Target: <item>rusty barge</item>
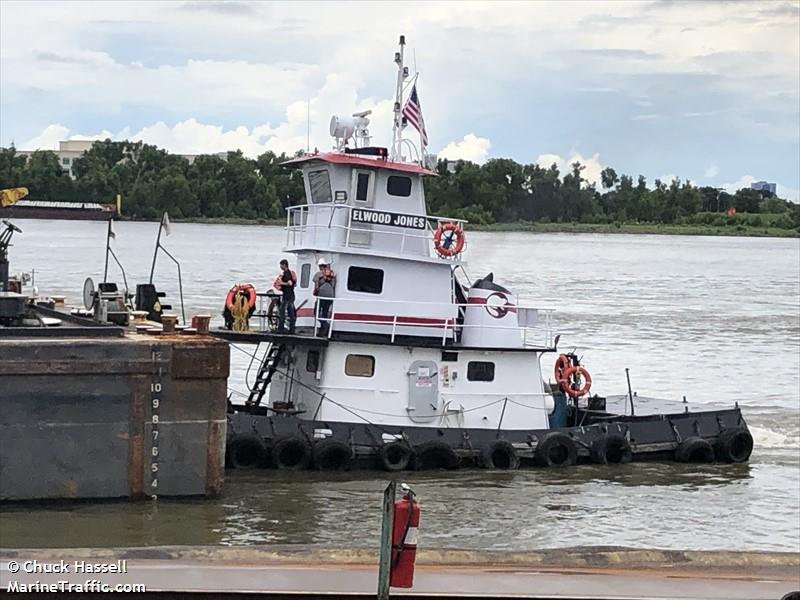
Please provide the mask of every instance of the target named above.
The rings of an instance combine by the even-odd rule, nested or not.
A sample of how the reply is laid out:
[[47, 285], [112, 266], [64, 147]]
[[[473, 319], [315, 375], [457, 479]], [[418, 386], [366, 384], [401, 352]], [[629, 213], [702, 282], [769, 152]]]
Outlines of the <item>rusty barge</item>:
[[229, 369], [229, 344], [186, 327], [181, 331], [146, 319], [128, 326], [127, 311], [119, 323], [111, 322], [121, 314], [113, 299], [128, 296], [116, 292], [113, 284], [100, 284], [100, 292], [93, 293], [96, 311], [69, 311], [57, 300], [26, 294], [21, 282], [9, 278], [7, 253], [10, 237], [20, 229], [7, 222], [0, 229], [0, 421], [0, 501], [106, 498], [140, 498], [158, 496], [217, 496], [222, 492], [226, 433], [226, 386]]

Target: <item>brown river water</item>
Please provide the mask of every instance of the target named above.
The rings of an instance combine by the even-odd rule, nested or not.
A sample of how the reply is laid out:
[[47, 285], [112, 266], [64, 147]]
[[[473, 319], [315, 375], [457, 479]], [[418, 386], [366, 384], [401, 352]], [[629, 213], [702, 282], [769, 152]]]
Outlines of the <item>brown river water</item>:
[[[627, 366], [637, 393], [679, 401], [685, 394], [691, 406], [729, 406], [738, 400], [756, 444], [750, 462], [743, 465], [689, 465], [640, 463], [614, 467], [582, 466], [566, 470], [480, 471], [406, 473], [402, 477], [415, 487], [422, 503], [421, 544], [430, 548], [535, 549], [583, 545], [617, 545], [660, 548], [800, 551], [800, 239], [581, 234], [469, 233], [468, 229], [467, 269], [473, 278], [494, 271], [496, 281], [520, 295], [526, 304], [555, 308], [555, 330], [562, 335], [560, 349], [577, 349], [594, 379], [593, 391], [605, 395], [625, 393]], [[333, 474], [258, 471], [228, 474], [224, 496], [217, 500], [114, 502], [0, 506], [0, 547], [126, 546], [176, 544], [244, 545], [279, 544], [364, 547], [377, 545], [379, 511], [386, 475], [376, 472]], [[175, 224], [164, 244], [182, 263], [187, 314], [204, 311], [218, 316], [226, 290], [236, 281], [249, 281], [264, 289], [275, 275], [285, 233], [278, 227]], [[102, 278], [105, 223], [16, 220], [23, 231], [11, 249], [12, 271], [36, 269], [36, 283], [43, 292], [64, 295], [79, 304], [84, 277]], [[157, 223], [117, 223], [114, 245], [132, 286], [148, 278]], [[174, 267], [161, 257], [154, 278], [176, 304], [177, 284]], [[246, 355], [232, 350], [231, 393], [245, 392]]]

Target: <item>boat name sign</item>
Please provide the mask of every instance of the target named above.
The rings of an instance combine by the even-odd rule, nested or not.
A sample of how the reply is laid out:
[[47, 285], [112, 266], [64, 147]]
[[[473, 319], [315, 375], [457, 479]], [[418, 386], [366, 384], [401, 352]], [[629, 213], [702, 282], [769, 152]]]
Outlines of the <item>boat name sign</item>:
[[374, 224], [417, 229], [424, 230], [426, 227], [426, 218], [422, 216], [362, 209], [353, 209], [351, 213], [352, 222]]

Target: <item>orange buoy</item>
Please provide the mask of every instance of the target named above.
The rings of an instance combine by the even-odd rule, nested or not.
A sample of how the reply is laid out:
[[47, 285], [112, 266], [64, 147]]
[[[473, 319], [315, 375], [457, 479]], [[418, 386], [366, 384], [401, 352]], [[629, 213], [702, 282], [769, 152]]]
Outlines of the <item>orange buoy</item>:
[[[592, 381], [590, 374], [583, 366], [572, 366], [564, 371], [562, 381], [560, 382], [561, 388], [566, 394], [574, 398], [580, 397], [588, 393], [591, 387]], [[581, 380], [584, 382], [580, 385]]]

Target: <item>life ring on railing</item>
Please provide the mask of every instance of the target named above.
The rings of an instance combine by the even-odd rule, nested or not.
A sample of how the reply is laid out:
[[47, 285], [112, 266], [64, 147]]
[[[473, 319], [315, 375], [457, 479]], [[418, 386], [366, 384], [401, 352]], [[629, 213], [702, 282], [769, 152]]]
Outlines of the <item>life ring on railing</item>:
[[231, 311], [234, 309], [236, 297], [237, 293], [243, 293], [247, 298], [248, 308], [253, 311], [255, 308], [257, 296], [256, 295], [256, 291], [253, 285], [249, 283], [236, 283], [229, 291], [226, 296], [225, 303], [226, 308]]
[[440, 256], [447, 258], [458, 255], [463, 250], [465, 243], [465, 236], [459, 224], [455, 223], [446, 223], [439, 225], [434, 234], [434, 248]]
[[[574, 398], [580, 397], [588, 393], [591, 387], [592, 381], [590, 374], [583, 366], [572, 366], [563, 372], [563, 378], [560, 384], [562, 390], [568, 395]], [[578, 387], [572, 387], [579, 384], [582, 377], [584, 383]], [[574, 381], [571, 380], [575, 377]]]
[[564, 378], [564, 372], [569, 369], [571, 365], [569, 356], [566, 354], [560, 354], [555, 364], [554, 371], [554, 375], [556, 383], [560, 385]]

